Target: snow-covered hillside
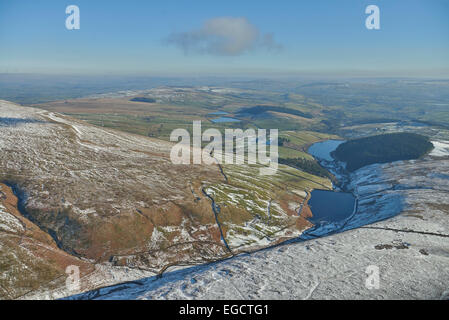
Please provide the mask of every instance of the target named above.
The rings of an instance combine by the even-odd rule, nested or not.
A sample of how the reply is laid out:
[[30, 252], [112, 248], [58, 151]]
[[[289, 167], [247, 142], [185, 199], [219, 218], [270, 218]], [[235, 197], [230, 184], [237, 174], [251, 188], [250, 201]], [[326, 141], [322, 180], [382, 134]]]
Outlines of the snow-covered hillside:
[[[307, 208], [305, 202], [308, 192], [317, 187], [331, 188], [330, 180], [311, 175], [294, 168], [281, 165], [274, 176], [259, 176], [259, 167], [246, 164], [240, 165], [176, 165], [169, 159], [173, 143], [92, 125], [59, 113], [27, 107], [0, 100], [0, 177], [7, 199], [0, 198], [0, 237], [0, 258], [6, 271], [0, 279], [0, 298], [56, 298], [161, 273], [174, 267], [190, 266], [220, 260], [244, 251], [253, 251], [297, 237], [313, 225], [306, 220]], [[36, 234], [44, 236], [61, 263], [53, 270], [55, 257], [45, 257], [45, 252], [37, 250], [43, 260], [37, 266], [47, 278], [21, 272], [38, 260], [24, 246], [23, 237], [32, 244], [37, 236], [19, 228], [15, 221], [25, 221], [37, 229]], [[66, 267], [71, 265], [80, 266], [81, 287], [73, 292], [65, 289]]]
[[[359, 207], [356, 215], [339, 227], [343, 229], [359, 228], [328, 236], [280, 246], [251, 254], [244, 254], [225, 261], [166, 273], [162, 278], [151, 277], [134, 282], [97, 290], [71, 298], [76, 299], [449, 299], [449, 155], [439, 153], [438, 157], [430, 156], [425, 159], [364, 167], [352, 174], [350, 187], [359, 198]], [[379, 287], [365, 286], [373, 268], [379, 270]], [[330, 230], [321, 229], [312, 231], [317, 235], [324, 234]], [[388, 219], [370, 225], [358, 226], [380, 219]]]

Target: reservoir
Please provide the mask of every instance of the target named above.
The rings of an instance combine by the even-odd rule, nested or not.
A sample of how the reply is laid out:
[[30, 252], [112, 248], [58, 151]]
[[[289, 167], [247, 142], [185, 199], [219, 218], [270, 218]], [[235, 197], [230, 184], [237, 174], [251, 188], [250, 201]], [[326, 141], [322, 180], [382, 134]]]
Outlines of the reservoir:
[[214, 123], [222, 123], [237, 122], [238, 122], [242, 121], [234, 118], [228, 117], [219, 117], [221, 118], [212, 119], [211, 121]]
[[331, 155], [331, 152], [335, 151], [336, 148], [345, 141], [341, 140], [325, 140], [327, 141], [319, 142], [315, 143], [309, 147], [308, 152], [310, 154], [316, 158], [325, 160], [329, 161], [333, 161], [334, 160]]
[[[330, 191], [328, 190], [316, 190], [311, 191], [311, 199], [307, 202], [312, 212], [312, 217], [308, 219], [311, 222], [316, 225], [343, 221], [348, 218], [353, 214], [356, 204], [356, 198], [351, 193]], [[339, 140], [326, 140], [328, 141], [319, 142], [314, 144], [308, 149], [308, 153], [315, 157], [316, 159], [321, 160], [333, 161], [331, 154], [337, 147], [345, 141]]]
[[351, 216], [355, 208], [356, 200], [354, 196], [350, 193], [329, 191], [325, 190], [313, 190], [311, 194], [311, 199], [307, 202], [310, 208], [313, 216], [307, 220], [314, 224], [318, 224], [330, 222], [338, 222], [346, 219]]

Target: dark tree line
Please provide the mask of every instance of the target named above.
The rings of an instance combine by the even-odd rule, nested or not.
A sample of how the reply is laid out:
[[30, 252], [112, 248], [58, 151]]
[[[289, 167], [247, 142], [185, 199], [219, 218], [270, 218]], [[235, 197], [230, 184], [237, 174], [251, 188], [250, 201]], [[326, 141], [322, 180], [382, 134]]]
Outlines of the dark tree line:
[[332, 179], [332, 177], [330, 173], [325, 169], [318, 164], [315, 160], [310, 160], [303, 158], [280, 158], [279, 163], [283, 164], [299, 169], [303, 171], [320, 177], [324, 177]]
[[356, 170], [364, 166], [376, 163], [385, 163], [402, 160], [418, 159], [433, 149], [433, 145], [427, 137], [413, 133], [394, 133], [390, 134], [385, 134], [351, 140], [344, 143], [338, 146], [333, 155], [339, 160], [347, 163], [346, 168], [350, 171]]
[[130, 101], [137, 102], [156, 103], [155, 102], [157, 101], [153, 98], [147, 97], [137, 97], [130, 99]]

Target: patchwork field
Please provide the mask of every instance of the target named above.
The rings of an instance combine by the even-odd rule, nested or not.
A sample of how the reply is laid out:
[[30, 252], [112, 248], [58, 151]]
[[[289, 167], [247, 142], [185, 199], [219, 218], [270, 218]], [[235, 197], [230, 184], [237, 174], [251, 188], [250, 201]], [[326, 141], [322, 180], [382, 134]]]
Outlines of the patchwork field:
[[[46, 110], [60, 112], [89, 122], [96, 125], [113, 128], [125, 131], [168, 140], [172, 130], [176, 128], [190, 128], [193, 120], [202, 120], [204, 129], [211, 127], [222, 129], [229, 128], [260, 128], [298, 131], [320, 126], [322, 106], [305, 102], [304, 98], [300, 96], [293, 96], [286, 102], [281, 102], [285, 107], [286, 112], [273, 111], [273, 105], [278, 105], [284, 98], [278, 93], [216, 87], [162, 87], [153, 89], [136, 92], [117, 94], [104, 94], [81, 99], [65, 100], [32, 105]], [[217, 112], [227, 116], [237, 118], [242, 121], [235, 123], [211, 123], [212, 119], [221, 117]], [[132, 101], [136, 98], [147, 99], [152, 102], [140, 102]], [[254, 113], [245, 112], [254, 108], [255, 105], [260, 112]], [[298, 116], [298, 112], [312, 116], [307, 118]]]

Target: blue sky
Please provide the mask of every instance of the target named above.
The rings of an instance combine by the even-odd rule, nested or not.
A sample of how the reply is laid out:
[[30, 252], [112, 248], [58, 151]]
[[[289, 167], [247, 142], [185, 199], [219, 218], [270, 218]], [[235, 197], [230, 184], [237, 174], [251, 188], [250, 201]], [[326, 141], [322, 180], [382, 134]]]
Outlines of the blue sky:
[[[173, 75], [230, 74], [303, 74], [376, 75], [449, 76], [449, 1], [445, 0], [327, 0], [227, 1], [201, 0], [129, 1], [76, 0], [64, 1], [0, 0], [0, 72], [40, 73], [124, 74]], [[365, 7], [371, 3], [380, 7], [381, 30], [369, 30], [365, 29]], [[68, 31], [65, 27], [65, 7], [73, 4], [80, 8], [81, 29]]]

